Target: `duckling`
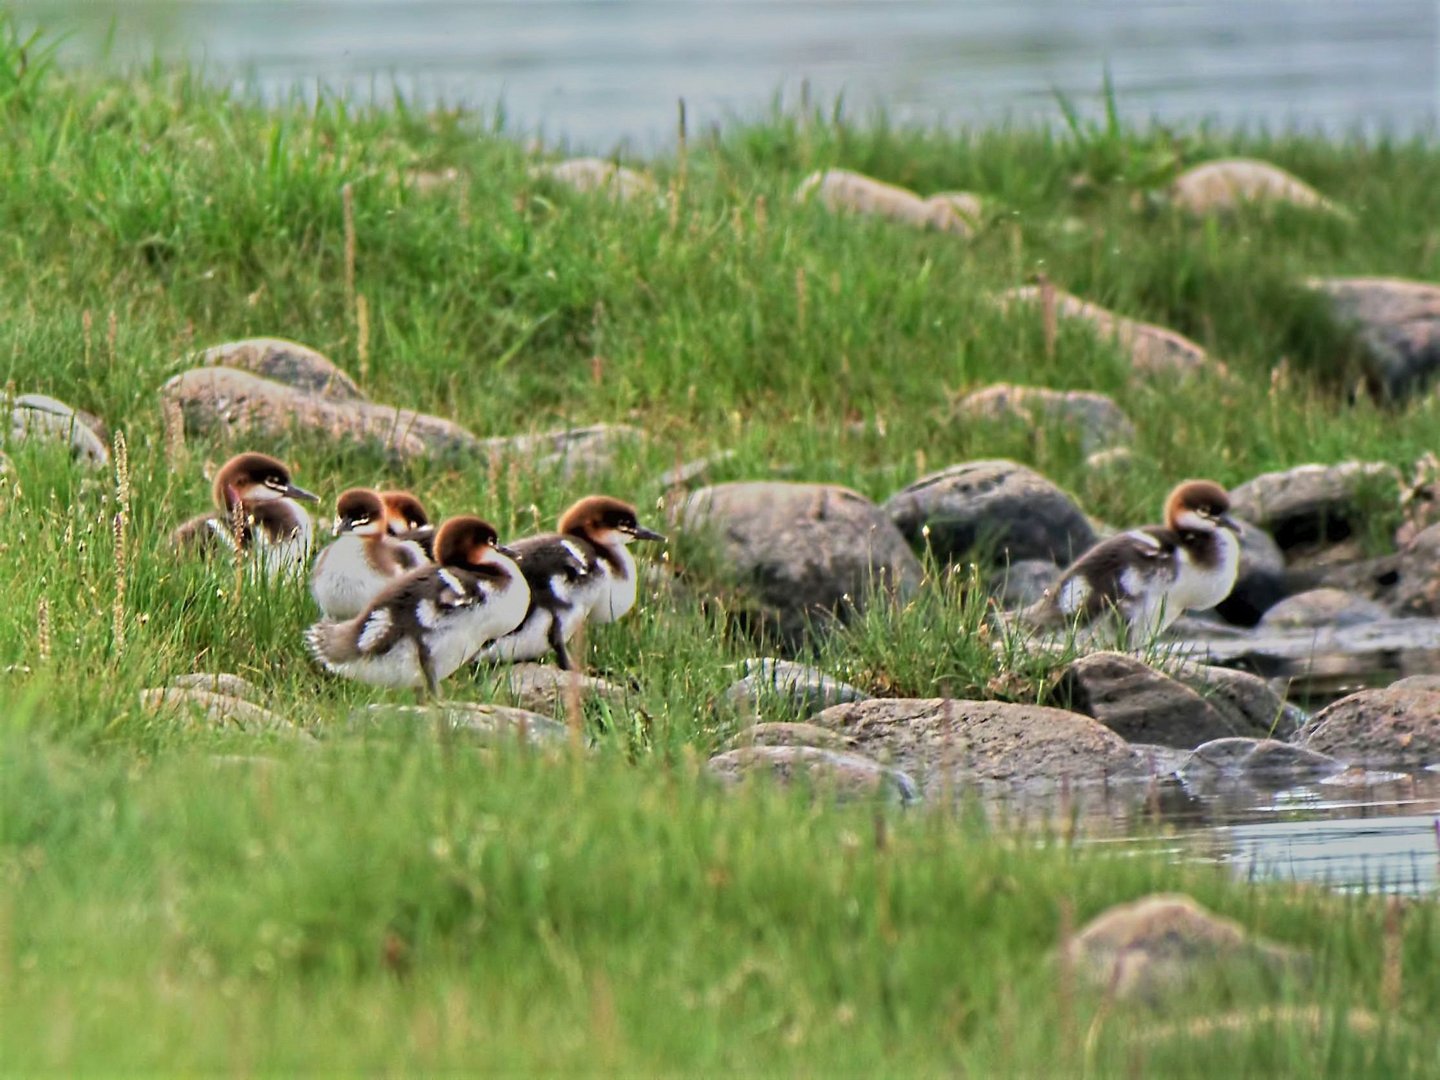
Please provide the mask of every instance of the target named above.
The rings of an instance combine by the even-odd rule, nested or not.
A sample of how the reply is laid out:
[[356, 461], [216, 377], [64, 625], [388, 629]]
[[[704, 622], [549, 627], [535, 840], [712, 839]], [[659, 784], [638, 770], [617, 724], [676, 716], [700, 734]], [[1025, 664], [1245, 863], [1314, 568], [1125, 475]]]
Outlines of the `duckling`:
[[396, 578], [429, 564], [430, 560], [421, 546], [413, 541], [399, 539], [387, 531], [387, 508], [380, 494], [370, 489], [352, 488], [342, 493], [337, 501], [335, 527], [337, 538], [318, 554], [311, 576], [311, 592], [326, 619], [340, 621], [357, 616], [383, 588]]
[[614, 622], [633, 608], [637, 594], [636, 564], [627, 546], [635, 540], [664, 541], [666, 537], [639, 524], [635, 508], [612, 497], [595, 495], [579, 500], [560, 517], [557, 533], [543, 534], [513, 542], [512, 547], [530, 588], [531, 601], [522, 624], [483, 650], [481, 660], [510, 662], [536, 659], [553, 650], [561, 669], [571, 670], [573, 665], [565, 645], [588, 619], [600, 623]]
[[305, 639], [314, 658], [328, 671], [369, 684], [423, 688], [432, 697], [438, 697], [438, 684], [478, 653], [485, 644], [512, 631], [523, 620], [529, 604], [529, 587], [508, 550], [498, 546], [495, 528], [477, 517], [465, 516], [448, 519], [435, 533], [436, 565], [415, 570], [386, 586], [357, 617], [341, 622], [323, 621], [310, 626]]
[[317, 502], [318, 496], [293, 484], [289, 468], [271, 455], [247, 451], [230, 458], [215, 475], [212, 492], [218, 511], [200, 515], [181, 524], [171, 534], [172, 545], [183, 550], [213, 551], [217, 546], [259, 554], [267, 572], [293, 572], [302, 568], [308, 558], [313, 538], [313, 520], [297, 501]]
[[1230, 500], [1222, 486], [1207, 480], [1190, 480], [1176, 486], [1165, 502], [1163, 527], [1149, 526], [1132, 529], [1097, 544], [1077, 560], [1037, 602], [1020, 615], [1036, 627], [1052, 626], [1076, 619], [1087, 622], [1107, 612], [1118, 612], [1130, 634], [1146, 639], [1166, 629], [1186, 610], [1203, 610], [1221, 602], [1232, 589], [1239, 569], [1239, 524], [1229, 516]]

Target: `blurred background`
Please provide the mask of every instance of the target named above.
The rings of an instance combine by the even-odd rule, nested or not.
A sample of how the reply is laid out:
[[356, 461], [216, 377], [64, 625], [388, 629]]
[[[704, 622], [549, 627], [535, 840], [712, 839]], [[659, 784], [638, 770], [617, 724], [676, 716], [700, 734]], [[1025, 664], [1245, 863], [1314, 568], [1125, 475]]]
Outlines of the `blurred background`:
[[1207, 118], [1228, 127], [1410, 133], [1433, 128], [1437, 115], [1437, 0], [731, 0], [10, 0], [22, 23], [69, 35], [62, 51], [69, 61], [124, 66], [156, 56], [199, 61], [214, 78], [270, 96], [328, 88], [369, 102], [400, 94], [415, 103], [502, 107], [512, 129], [591, 151], [656, 148], [673, 139], [677, 98], [685, 97], [694, 126], [761, 114], [779, 94], [792, 105], [807, 84], [811, 100], [829, 106], [841, 94], [852, 117], [881, 104], [896, 121], [1055, 120], [1055, 89], [1093, 107], [1108, 64], [1122, 112], [1128, 119], [1195, 122]]

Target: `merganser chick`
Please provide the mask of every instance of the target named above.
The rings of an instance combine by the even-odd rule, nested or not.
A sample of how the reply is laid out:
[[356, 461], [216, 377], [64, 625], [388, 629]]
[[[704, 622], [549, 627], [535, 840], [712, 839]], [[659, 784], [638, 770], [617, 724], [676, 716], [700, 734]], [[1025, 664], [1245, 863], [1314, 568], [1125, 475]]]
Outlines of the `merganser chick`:
[[433, 561], [433, 546], [434, 530], [425, 507], [418, 498], [408, 491], [400, 490], [386, 490], [378, 493], [385, 506], [387, 528], [391, 535], [417, 543], [422, 547], [427, 557]]
[[627, 547], [635, 540], [664, 541], [666, 537], [639, 524], [635, 508], [615, 498], [590, 495], [571, 506], [560, 518], [557, 532], [518, 540], [511, 545], [531, 590], [530, 606], [520, 626], [485, 649], [481, 659], [510, 662], [540, 658], [553, 651], [562, 670], [573, 666], [565, 645], [587, 620], [608, 624], [624, 616], [635, 604], [637, 593], [636, 565]]
[[416, 570], [388, 584], [357, 617], [344, 621], [322, 621], [310, 627], [305, 638], [312, 655], [327, 670], [368, 684], [418, 687], [438, 697], [438, 685], [489, 642], [512, 631], [524, 618], [530, 601], [528, 585], [508, 550], [498, 546], [495, 528], [477, 517], [463, 516], [446, 520], [435, 533], [436, 565]]
[[296, 500], [318, 502], [318, 496], [293, 484], [289, 467], [275, 458], [258, 452], [244, 452], [229, 459], [216, 474], [212, 488], [213, 500], [219, 511], [200, 515], [185, 522], [172, 532], [172, 543], [177, 547], [208, 552], [222, 545], [230, 550], [259, 552], [267, 572], [301, 570], [309, 556], [314, 532], [311, 516]]
[[1225, 490], [1213, 481], [1191, 480], [1177, 485], [1165, 502], [1163, 527], [1147, 526], [1127, 531], [1097, 544], [1065, 571], [1042, 599], [1021, 613], [1023, 618], [1040, 627], [1075, 620], [1086, 622], [1108, 612], [1118, 613], [1131, 633], [1147, 639], [1169, 627], [1184, 611], [1211, 608], [1231, 592], [1239, 569], [1239, 524], [1229, 516], [1230, 501]]
[[311, 576], [311, 592], [325, 618], [336, 621], [350, 619], [361, 613], [375, 596], [397, 577], [429, 565], [430, 560], [423, 548], [413, 541], [399, 539], [389, 533], [387, 508], [380, 494], [370, 489], [354, 488], [343, 492], [337, 500], [334, 528], [337, 539], [323, 549], [316, 560]]

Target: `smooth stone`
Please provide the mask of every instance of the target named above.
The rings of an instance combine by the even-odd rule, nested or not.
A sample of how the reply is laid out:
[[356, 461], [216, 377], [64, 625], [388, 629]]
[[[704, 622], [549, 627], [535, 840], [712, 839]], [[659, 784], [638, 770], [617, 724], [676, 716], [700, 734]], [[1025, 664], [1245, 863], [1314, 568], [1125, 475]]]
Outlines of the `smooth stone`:
[[1149, 774], [1143, 761], [1121, 737], [1089, 717], [1057, 709], [1000, 702], [947, 699], [874, 699], [834, 706], [812, 717], [810, 722], [853, 739], [860, 750], [920, 778], [926, 791], [971, 784], [987, 787], [1054, 787], [1066, 784], [1142, 778]]
[[907, 596], [920, 586], [924, 571], [901, 535], [879, 507], [850, 489], [831, 485], [776, 482], [737, 482], [703, 488], [691, 494], [679, 508], [677, 524], [682, 532], [712, 537], [728, 574], [761, 606], [757, 617], [762, 629], [774, 629], [786, 643], [799, 643], [810, 626], [863, 611], [873, 591]]
[[759, 658], [744, 661], [745, 677], [734, 683], [724, 691], [724, 699], [731, 705], [744, 711], [754, 711], [768, 701], [776, 701], [787, 707], [809, 713], [818, 711], [835, 704], [869, 699], [870, 695], [815, 668], [781, 659]]
[[598, 699], [619, 706], [624, 705], [629, 697], [627, 688], [578, 671], [567, 671], [552, 665], [527, 662], [480, 669], [481, 679], [494, 685], [499, 694], [508, 695], [513, 705], [537, 713], [552, 714], [565, 707], [570, 694], [576, 695], [576, 700]]
[[401, 705], [377, 703], [352, 711], [349, 726], [393, 734], [433, 733], [438, 720], [449, 733], [469, 737], [482, 745], [523, 744], [531, 747], [548, 748], [563, 746], [572, 738], [567, 724], [525, 709], [487, 703], [448, 702], [438, 706]]
[[161, 387], [161, 396], [181, 409], [187, 432], [198, 435], [216, 435], [234, 440], [240, 437], [282, 439], [297, 430], [306, 430], [338, 443], [378, 445], [407, 458], [441, 454], [483, 456], [486, 443], [450, 420], [396, 407], [360, 401], [338, 401], [297, 390], [282, 383], [236, 369], [216, 366], [191, 369], [174, 376]]
[[1386, 766], [1401, 764], [1426, 764], [1440, 759], [1440, 691], [1428, 689], [1392, 688], [1363, 690], [1341, 699], [1317, 713], [1297, 736], [1298, 744], [1350, 763], [1370, 763]]
[[233, 727], [244, 731], [301, 734], [300, 729], [290, 721], [248, 700], [197, 688], [164, 687], [141, 690], [140, 701], [142, 708], [152, 713], [200, 716], [208, 723], [216, 727]]
[[1215, 607], [1216, 612], [1230, 623], [1240, 626], [1255, 626], [1270, 609], [1287, 595], [1286, 563], [1284, 554], [1269, 532], [1240, 518], [1240, 558], [1235, 585], [1228, 596]]
[[1344, 215], [1333, 204], [1312, 187], [1288, 172], [1270, 163], [1258, 160], [1237, 158], [1217, 160], [1199, 164], [1181, 173], [1173, 182], [1169, 190], [1169, 197], [1174, 206], [1190, 213], [1204, 215], [1233, 212], [1245, 205], [1279, 205]]
[[562, 429], [522, 435], [487, 438], [480, 441], [481, 451], [485, 454], [534, 464], [539, 471], [557, 472], [564, 479], [574, 479], [595, 474], [611, 466], [617, 454], [640, 444], [645, 436], [640, 429], [624, 424], [597, 424], [576, 428]]
[[724, 744], [723, 751], [754, 746], [805, 746], [842, 751], [853, 749], [854, 741], [828, 729], [807, 722], [760, 722], [741, 729]]
[[580, 157], [532, 169], [533, 176], [560, 184], [582, 194], [599, 193], [608, 194], [617, 201], [623, 202], [646, 196], [653, 197], [659, 192], [656, 183], [651, 176], [604, 159], [592, 157]]
[[876, 217], [920, 228], [952, 233], [967, 238], [974, 233], [974, 215], [967, 212], [975, 205], [961, 193], [943, 193], [929, 199], [922, 198], [913, 191], [844, 169], [832, 169], [811, 173], [797, 187], [796, 200], [803, 203], [813, 201], [833, 212], [849, 212]]
[[1095, 543], [1096, 535], [1082, 511], [1070, 496], [1035, 471], [1006, 459], [958, 464], [926, 476], [893, 495], [883, 507], [905, 538], [917, 546], [929, 546], [937, 558], [951, 563], [970, 556], [980, 545], [987, 545], [996, 565], [1042, 558], [1064, 566]]
[[1268, 531], [1290, 559], [1295, 549], [1339, 542], [1360, 531], [1359, 521], [1371, 512], [1371, 504], [1382, 491], [1399, 496], [1400, 472], [1387, 463], [1350, 461], [1332, 465], [1311, 464], [1260, 475], [1231, 490], [1231, 513]]
[[1040, 601], [1046, 592], [1058, 579], [1060, 571], [1054, 562], [1047, 559], [1025, 559], [1011, 563], [996, 570], [990, 575], [989, 586], [991, 595], [1003, 610], [1014, 611], [1025, 608]]
[[1284, 630], [1308, 627], [1346, 627], [1385, 619], [1390, 614], [1383, 606], [1373, 601], [1342, 590], [1331, 588], [1322, 588], [1297, 594], [1283, 600], [1265, 614], [1258, 625], [1265, 630]]
[[1248, 671], [1188, 661], [1180, 661], [1169, 666], [1168, 674], [1197, 693], [1238, 727], [1250, 729], [1258, 735], [1282, 739], [1291, 737], [1306, 719], [1303, 711], [1290, 703], [1265, 679]]
[[707, 480], [712, 472], [719, 466], [736, 458], [737, 454], [732, 450], [725, 450], [710, 455], [684, 462], [661, 474], [657, 479], [657, 486], [666, 490], [681, 488], [692, 488], [702, 481]]
[[901, 770], [887, 767], [863, 755], [808, 746], [755, 745], [722, 752], [709, 759], [706, 767], [713, 776], [730, 786], [739, 785], [747, 776], [764, 775], [787, 786], [801, 780], [820, 790], [826, 790], [840, 798], [873, 798], [878, 795], [906, 804], [916, 802], [920, 796], [914, 780]]
[[170, 680], [168, 686], [178, 689], [198, 689], [249, 701], [259, 704], [263, 696], [262, 691], [252, 683], [241, 676], [230, 673], [209, 673], [199, 672], [176, 676]]
[[220, 366], [245, 371], [292, 387], [306, 393], [337, 401], [363, 401], [366, 397], [349, 375], [321, 353], [305, 345], [279, 338], [253, 338], [226, 343], [209, 348], [199, 354], [198, 363], [204, 366]]
[[1057, 318], [1075, 320], [1091, 325], [1097, 338], [1111, 342], [1129, 357], [1132, 370], [1137, 374], [1148, 376], [1188, 376], [1207, 370], [1223, 376], [1226, 372], [1225, 365], [1211, 358], [1202, 347], [1180, 334], [1167, 328], [1122, 316], [1052, 286], [1031, 285], [1009, 289], [995, 297], [995, 302], [1002, 310], [1011, 311], [1023, 305], [1025, 311], [1044, 310], [1047, 288], [1051, 296]]
[[1440, 691], [1440, 674], [1419, 674], [1403, 677], [1391, 683], [1387, 689], [1420, 690]]
[[1103, 394], [1087, 391], [1062, 391], [1039, 387], [996, 384], [968, 394], [956, 404], [953, 415], [964, 421], [1023, 425], [1026, 429], [1055, 428], [1076, 442], [1082, 453], [1087, 454], [1132, 443], [1137, 433], [1134, 424], [1111, 398]]
[[1440, 367], [1440, 285], [1428, 282], [1378, 277], [1312, 278], [1306, 284], [1328, 298], [1335, 318], [1356, 328], [1365, 350], [1371, 376], [1386, 396], [1399, 400], [1421, 391], [1432, 384]]
[[17, 396], [12, 403], [10, 437], [12, 443], [29, 441], [67, 443], [74, 461], [92, 469], [103, 469], [109, 465], [110, 453], [105, 441], [78, 410], [48, 395], [31, 393]]
[[1179, 770], [1184, 779], [1195, 781], [1230, 779], [1270, 785], [1276, 782], [1294, 783], [1340, 772], [1344, 767], [1339, 761], [1325, 754], [1273, 739], [1225, 738], [1204, 743], [1191, 753]]
[[1259, 973], [1271, 976], [1302, 975], [1310, 968], [1310, 958], [1302, 952], [1258, 939], [1237, 922], [1217, 916], [1184, 894], [1154, 894], [1104, 910], [1061, 947], [1068, 961], [1090, 986], [1118, 1000], [1138, 1000], [1153, 1004], [1185, 996], [1196, 989], [1235, 977], [1238, 989]]
[[[1163, 745], [1188, 750], [1208, 741], [1237, 735], [1264, 736], [1269, 728], [1258, 728], [1242, 714], [1219, 707], [1185, 684], [1154, 669], [1129, 654], [1099, 651], [1074, 661], [1061, 674], [1049, 702], [1094, 718], [1129, 742]], [[1268, 697], [1274, 697], [1268, 687], [1257, 678], [1257, 686]]]

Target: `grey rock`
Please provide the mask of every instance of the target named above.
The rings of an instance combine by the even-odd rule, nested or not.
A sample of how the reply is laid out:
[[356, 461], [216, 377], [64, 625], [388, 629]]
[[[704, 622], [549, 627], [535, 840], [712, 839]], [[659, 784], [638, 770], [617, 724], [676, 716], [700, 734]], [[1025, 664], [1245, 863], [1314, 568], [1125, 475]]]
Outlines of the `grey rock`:
[[12, 443], [30, 441], [67, 443], [74, 461], [93, 469], [102, 469], [109, 465], [110, 458], [109, 449], [101, 435], [85, 420], [85, 416], [67, 404], [47, 395], [39, 394], [22, 394], [12, 402], [10, 436]]
[[220, 366], [247, 371], [314, 395], [337, 401], [363, 401], [365, 396], [350, 376], [321, 353], [309, 347], [287, 340], [275, 338], [252, 338], [214, 346], [201, 352], [197, 361], [204, 366]]
[[690, 495], [678, 512], [680, 530], [712, 537], [731, 577], [762, 606], [764, 619], [789, 643], [802, 640], [809, 625], [863, 610], [875, 591], [908, 596], [924, 577], [919, 562], [892, 523], [873, 503], [848, 488], [828, 485], [773, 482], [741, 482], [703, 488]]
[[1288, 785], [1341, 771], [1344, 767], [1339, 761], [1325, 754], [1273, 739], [1227, 738], [1205, 743], [1195, 749], [1181, 766], [1180, 773], [1186, 780], [1206, 783], [1221, 780], [1233, 780], [1262, 786]]
[[1314, 278], [1307, 284], [1328, 298], [1334, 317], [1355, 327], [1366, 350], [1370, 374], [1383, 393], [1395, 400], [1417, 393], [1432, 383], [1440, 366], [1440, 285], [1403, 279], [1362, 277], [1358, 278]]
[[562, 478], [571, 479], [591, 475], [610, 467], [621, 452], [636, 446], [643, 440], [643, 432], [631, 426], [622, 424], [598, 424], [589, 426], [513, 436], [488, 438], [480, 441], [482, 454], [502, 460], [521, 460], [533, 463], [539, 470], [557, 472]]
[[813, 172], [797, 187], [796, 200], [803, 203], [812, 200], [833, 212], [847, 212], [876, 217], [917, 227], [952, 233], [968, 238], [973, 235], [979, 202], [972, 196], [958, 192], [944, 193], [925, 199], [909, 190], [843, 168]]
[[1019, 610], [1038, 602], [1061, 574], [1056, 564], [1047, 559], [1027, 559], [1015, 562], [997, 569], [990, 577], [989, 585], [991, 594], [1004, 610]]
[[1440, 691], [1440, 674], [1417, 674], [1401, 678], [1390, 684], [1388, 689], [1425, 690]]
[[1267, 630], [1286, 630], [1310, 627], [1345, 627], [1385, 619], [1389, 613], [1383, 606], [1373, 601], [1339, 589], [1322, 588], [1297, 594], [1282, 601], [1266, 613], [1259, 624], [1261, 628]]
[[1190, 756], [1191, 751], [1157, 744], [1131, 743], [1131, 748], [1144, 764], [1148, 776], [1157, 779], [1162, 779], [1177, 775], [1180, 769]]
[[1392, 688], [1363, 690], [1344, 698], [1318, 712], [1296, 738], [1298, 744], [1349, 763], [1367, 763], [1390, 766], [1401, 764], [1426, 764], [1440, 760], [1440, 691], [1426, 689]]
[[433, 735], [438, 729], [448, 735], [465, 737], [483, 746], [523, 744], [535, 748], [558, 748], [567, 744], [571, 737], [569, 727], [559, 721], [524, 709], [485, 703], [448, 702], [437, 706], [403, 705], [376, 703], [352, 712], [349, 721], [351, 728], [393, 735]]
[[870, 695], [817, 669], [781, 659], [763, 658], [744, 661], [746, 676], [733, 684], [724, 692], [724, 698], [730, 705], [745, 711], [753, 711], [768, 699], [778, 701], [799, 711], [813, 713], [835, 704], [869, 699]]
[[210, 726], [221, 728], [234, 728], [248, 732], [265, 732], [291, 735], [304, 734], [297, 726], [287, 719], [247, 700], [193, 687], [172, 687], [144, 689], [140, 693], [140, 704], [147, 712], [200, 719]]
[[229, 673], [207, 673], [202, 672], [181, 675], [171, 679], [169, 686], [178, 689], [199, 689], [253, 702], [258, 704], [263, 696], [259, 688], [241, 676]]
[[707, 480], [712, 472], [719, 466], [734, 459], [737, 455], [734, 450], [725, 450], [680, 464], [663, 473], [657, 479], [658, 486], [666, 490], [681, 488], [691, 488], [701, 481]]
[[1185, 997], [1197, 989], [1236, 979], [1235, 988], [1243, 988], [1258, 974], [1277, 977], [1302, 975], [1311, 967], [1307, 954], [1252, 937], [1240, 924], [1214, 915], [1188, 896], [1177, 894], [1155, 894], [1104, 910], [1061, 947], [1071, 965], [1090, 986], [1120, 1000], [1139, 1000], [1153, 1005]]
[[[1079, 658], [1064, 670], [1053, 692], [1052, 701], [1098, 720], [1128, 741], [1190, 749], [1210, 740], [1238, 735], [1254, 736], [1267, 734], [1238, 715], [1216, 706], [1189, 687], [1124, 653], [1098, 652]], [[1267, 696], [1273, 696], [1264, 683], [1256, 680]]]
[[495, 693], [509, 698], [511, 705], [534, 712], [552, 714], [566, 707], [567, 698], [573, 693], [578, 703], [594, 698], [619, 706], [624, 705], [629, 695], [627, 688], [578, 671], [567, 671], [555, 666], [537, 663], [518, 663], [480, 669], [481, 679], [492, 686]]
[[814, 724], [802, 722], [762, 722], [743, 728], [727, 741], [721, 749], [728, 750], [753, 746], [806, 746], [832, 750], [852, 750], [855, 741], [833, 731]]
[[1350, 461], [1334, 465], [1311, 464], [1258, 476], [1231, 491], [1232, 513], [1269, 531], [1282, 550], [1293, 560], [1295, 549], [1337, 543], [1361, 532], [1360, 523], [1378, 501], [1399, 499], [1400, 472], [1387, 463]]
[[1135, 439], [1135, 426], [1114, 401], [1106, 395], [1087, 391], [1061, 391], [1048, 388], [997, 384], [974, 392], [961, 399], [955, 407], [956, 418], [969, 423], [1019, 424], [1030, 430], [1037, 428], [1055, 428], [1074, 440], [1084, 454], [1091, 454], [1103, 449], [1127, 445]]
[[1305, 719], [1303, 711], [1291, 704], [1264, 679], [1247, 671], [1185, 661], [1173, 665], [1168, 672], [1170, 676], [1196, 692], [1212, 706], [1220, 711], [1235, 728], [1275, 738], [1289, 738]]
[[1397, 578], [1388, 598], [1396, 613], [1405, 616], [1440, 616], [1440, 525], [1433, 525], [1418, 533], [1396, 557], [1391, 566]]
[[647, 197], [654, 199], [659, 194], [656, 182], [650, 175], [618, 165], [611, 161], [593, 157], [581, 157], [534, 168], [532, 175], [570, 188], [581, 193], [601, 193], [621, 202]]
[[1255, 626], [1264, 614], [1287, 595], [1286, 564], [1284, 554], [1269, 533], [1247, 521], [1239, 520], [1241, 550], [1236, 582], [1230, 594], [1214, 610], [1231, 624], [1241, 626]]
[[707, 765], [709, 772], [727, 785], [736, 786], [748, 776], [760, 774], [787, 785], [802, 779], [817, 789], [825, 790], [840, 798], [873, 798], [879, 795], [907, 804], [919, 799], [919, 791], [913, 779], [900, 770], [887, 767], [863, 755], [808, 746], [756, 745], [726, 751], [711, 758]]
[[1231, 213], [1243, 206], [1281, 205], [1348, 216], [1308, 184], [1272, 163], [1254, 159], [1234, 158], [1200, 163], [1184, 171], [1173, 181], [1168, 194], [1173, 205], [1190, 213], [1202, 216]]
[[873, 699], [869, 701], [832, 706], [810, 720], [854, 740], [860, 750], [920, 778], [926, 792], [951, 785], [990, 787], [1047, 786], [1137, 778], [1149, 775], [1142, 760], [1120, 737], [1089, 717], [1051, 708], [998, 702], [945, 699]]
[[884, 508], [904, 536], [916, 545], [929, 544], [938, 558], [952, 562], [968, 555], [978, 547], [988, 547], [997, 564], [1042, 558], [1064, 565], [1096, 543], [1095, 533], [1079, 508], [1067, 494], [1034, 471], [1008, 460], [991, 460], [956, 465], [924, 477], [891, 497]]

